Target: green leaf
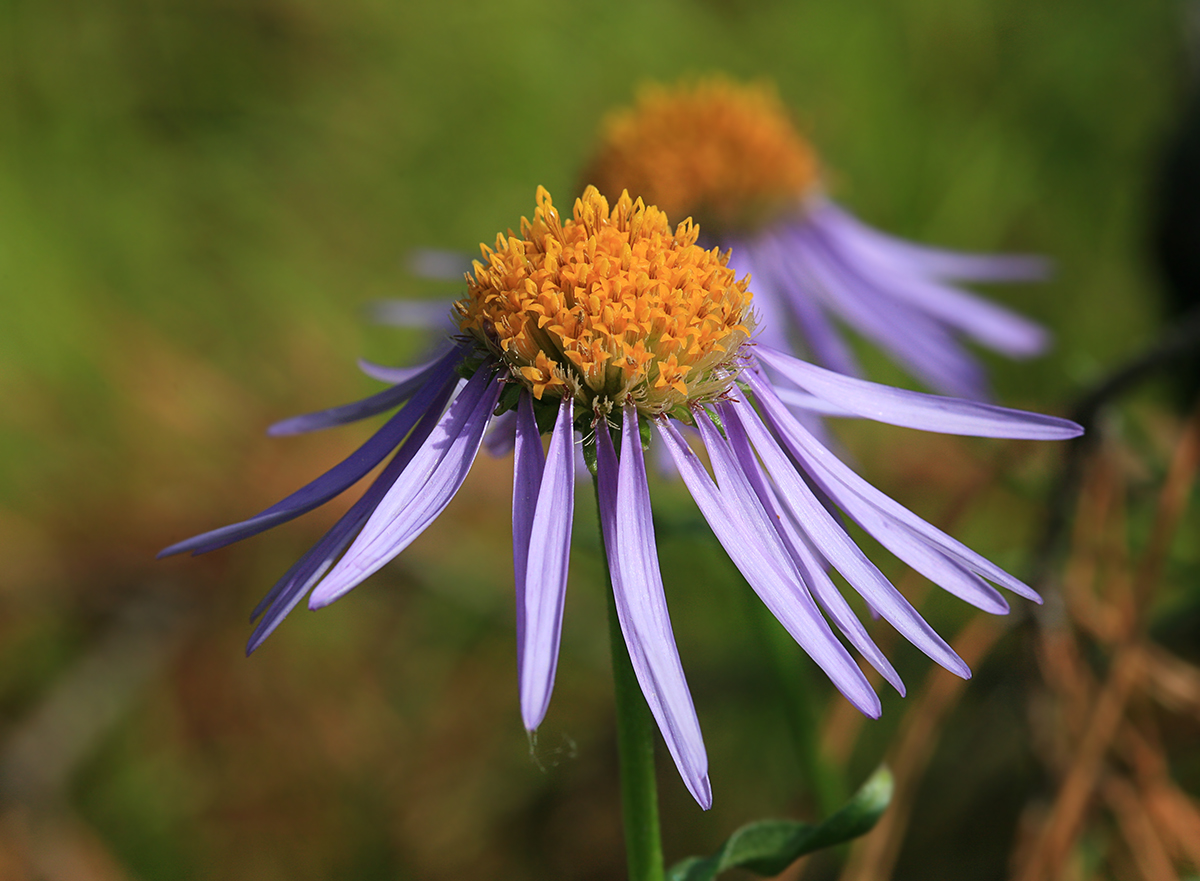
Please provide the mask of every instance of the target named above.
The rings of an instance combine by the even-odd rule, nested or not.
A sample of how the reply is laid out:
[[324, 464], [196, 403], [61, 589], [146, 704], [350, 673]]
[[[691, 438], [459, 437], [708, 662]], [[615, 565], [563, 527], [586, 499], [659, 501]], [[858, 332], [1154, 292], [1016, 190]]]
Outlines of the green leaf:
[[882, 765], [863, 785], [847, 805], [820, 824], [781, 820], [764, 820], [748, 824], [735, 831], [716, 853], [707, 858], [690, 857], [675, 865], [667, 874], [667, 881], [709, 881], [725, 870], [736, 867], [746, 869], [763, 876], [777, 875], [803, 855], [849, 841], [870, 831], [890, 802], [893, 790], [893, 778], [889, 769]]

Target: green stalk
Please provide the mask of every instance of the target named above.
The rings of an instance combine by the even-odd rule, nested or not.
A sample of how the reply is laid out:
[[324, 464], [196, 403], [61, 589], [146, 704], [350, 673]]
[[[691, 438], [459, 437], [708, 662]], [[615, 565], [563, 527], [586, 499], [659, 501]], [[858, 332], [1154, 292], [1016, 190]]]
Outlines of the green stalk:
[[[665, 876], [659, 823], [654, 753], [654, 721], [643, 696], [620, 628], [605, 547], [601, 520], [601, 549], [606, 577], [610, 643], [613, 669], [622, 811], [629, 881], [663, 881]], [[598, 509], [599, 495], [594, 476]]]

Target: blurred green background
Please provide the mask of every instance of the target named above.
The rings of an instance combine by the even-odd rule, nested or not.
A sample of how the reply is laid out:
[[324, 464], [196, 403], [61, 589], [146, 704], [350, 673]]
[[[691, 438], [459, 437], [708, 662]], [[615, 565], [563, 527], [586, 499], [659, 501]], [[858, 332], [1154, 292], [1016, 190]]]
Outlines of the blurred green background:
[[[369, 325], [362, 307], [379, 297], [448, 297], [457, 286], [413, 278], [405, 261], [415, 246], [472, 251], [531, 212], [537, 184], [568, 206], [603, 113], [630, 100], [639, 81], [718, 71], [774, 79], [831, 168], [833, 193], [870, 223], [914, 239], [974, 250], [1024, 250], [1052, 255], [1059, 269], [1049, 284], [998, 289], [993, 295], [1055, 329], [1055, 353], [1030, 365], [991, 362], [1004, 401], [1058, 413], [1080, 388], [1152, 338], [1160, 317], [1143, 245], [1153, 169], [1183, 96], [1185, 6], [1166, 0], [850, 0], [840, 3], [710, 0], [465, 3], [285, 0], [0, 0], [0, 764], [7, 774], [0, 878], [38, 863], [38, 878], [619, 878], [623, 873], [597, 539], [581, 500], [557, 692], [536, 746], [528, 745], [517, 713], [508, 520], [510, 462], [483, 459], [449, 512], [390, 568], [320, 615], [297, 611], [250, 661], [241, 657], [248, 611], [286, 566], [334, 520], [338, 506], [208, 558], [152, 561], [166, 543], [256, 512], [337, 461], [371, 430], [364, 425], [309, 437], [267, 440], [262, 429], [277, 418], [358, 397], [376, 386], [355, 371], [356, 356], [403, 364], [422, 348], [417, 334]], [[711, 850], [736, 824], [763, 814], [814, 816], [821, 812], [794, 746], [788, 686], [771, 671], [775, 636], [681, 489], [655, 486], [660, 547], [676, 628], [711, 753], [716, 808], [701, 815], [667, 766], [662, 781], [668, 858]], [[947, 440], [859, 426], [845, 436], [868, 477], [942, 524], [957, 505], [956, 535], [1018, 573], [1026, 566], [1056, 450]], [[879, 759], [904, 703], [886, 694], [884, 714], [837, 773], [854, 786]], [[1014, 819], [989, 837], [924, 842], [1001, 866]], [[1015, 727], [989, 754], [1022, 766], [1019, 724], [1003, 701], [983, 728]], [[925, 609], [949, 633], [966, 618], [959, 604], [934, 598]], [[929, 663], [898, 645], [897, 667], [916, 683]], [[829, 692], [814, 676], [812, 713]]]

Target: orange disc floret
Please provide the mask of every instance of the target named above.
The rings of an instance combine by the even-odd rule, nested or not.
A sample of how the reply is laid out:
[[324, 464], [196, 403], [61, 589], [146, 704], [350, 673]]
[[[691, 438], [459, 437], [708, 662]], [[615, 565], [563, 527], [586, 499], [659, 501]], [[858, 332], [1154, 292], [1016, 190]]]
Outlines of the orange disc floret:
[[719, 77], [669, 88], [653, 85], [642, 89], [633, 108], [613, 114], [606, 120], [598, 152], [589, 168], [587, 181], [611, 196], [625, 189], [677, 217], [691, 216], [718, 231], [735, 231], [755, 228], [796, 205], [797, 199], [818, 184], [818, 164], [815, 152], [797, 130], [773, 88], [766, 84], [740, 85]]
[[690, 403], [715, 400], [727, 391], [739, 369], [739, 352], [751, 332], [749, 277], [739, 281], [726, 265], [729, 254], [696, 246], [698, 227], [688, 219], [672, 231], [665, 213], [623, 193], [613, 206], [592, 186], [575, 202], [573, 219], [562, 221], [546, 190], [539, 187], [533, 221], [522, 218], [519, 234], [498, 235], [494, 248], [481, 245], [483, 258], [467, 276], [468, 295], [454, 306], [461, 328], [506, 363], [513, 379], [529, 387], [536, 398], [573, 394], [586, 407], [604, 412], [631, 399], [642, 413], [656, 415]]

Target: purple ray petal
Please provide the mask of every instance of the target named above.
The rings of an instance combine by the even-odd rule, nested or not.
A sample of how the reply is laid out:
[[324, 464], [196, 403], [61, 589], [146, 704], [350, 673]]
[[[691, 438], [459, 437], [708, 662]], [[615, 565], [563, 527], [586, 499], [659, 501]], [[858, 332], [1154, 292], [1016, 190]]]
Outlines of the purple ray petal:
[[369, 315], [375, 322], [385, 324], [422, 330], [456, 332], [458, 328], [457, 323], [452, 316], [453, 299], [426, 300], [398, 300], [390, 299], [374, 302], [368, 306]]
[[247, 646], [247, 654], [251, 653], [270, 635], [283, 619], [325, 572], [358, 532], [378, 503], [393, 484], [436, 425], [453, 385], [448, 384], [441, 399], [429, 409], [402, 446], [368, 489], [312, 549], [302, 556], [273, 587], [252, 612], [251, 621], [268, 610], [253, 632]]
[[270, 436], [282, 436], [309, 432], [360, 420], [396, 407], [410, 396], [434, 375], [441, 375], [455, 366], [462, 359], [461, 346], [457, 346], [432, 361], [419, 367], [405, 380], [390, 388], [362, 400], [325, 410], [290, 418], [274, 424], [267, 429]]
[[415, 454], [410, 464], [380, 502], [351, 547], [310, 596], [310, 608], [319, 608], [339, 598], [407, 547], [444, 509], [463, 482], [478, 451], [483, 434], [499, 396], [501, 383], [495, 380], [492, 366], [484, 365], [479, 368], [458, 397], [451, 404], [428, 439]]
[[762, 378], [747, 372], [751, 387], [774, 431], [819, 484], [837, 503], [854, 516], [852, 509], [861, 510], [854, 497], [860, 499], [905, 531], [941, 553], [957, 561], [961, 566], [1034, 602], [1041, 602], [1039, 595], [1024, 583], [953, 538], [917, 516], [866, 481], [821, 445], [819, 441], [794, 420], [776, 397], [772, 388]]
[[818, 500], [750, 405], [744, 401], [736, 401], [722, 412], [740, 424], [779, 490], [779, 499], [805, 531], [820, 552], [868, 602], [873, 608], [914, 645], [948, 670], [964, 678], [970, 677], [969, 668], [871, 562]]
[[[573, 398], [567, 394], [563, 399], [551, 439], [528, 538], [524, 549], [529, 556], [525, 571], [518, 573], [525, 582], [520, 598], [524, 608], [524, 647], [520, 660], [520, 694], [523, 721], [527, 730], [534, 731], [544, 718], [552, 692], [558, 656], [569, 559], [575, 484], [573, 446]], [[530, 404], [527, 417], [532, 424], [533, 412]], [[530, 396], [526, 393], [522, 395], [522, 403]], [[514, 494], [514, 517], [517, 501]]]
[[598, 483], [601, 518], [618, 617], [635, 673], [647, 702], [687, 788], [703, 809], [711, 807], [712, 799], [703, 740], [670, 625], [656, 551], [647, 483], [636, 412], [632, 404], [626, 404], [623, 415], [622, 453], [618, 464], [608, 430], [602, 423], [597, 430]]
[[1049, 343], [1049, 334], [1041, 325], [986, 299], [940, 282], [930, 275], [915, 271], [895, 255], [881, 250], [874, 241], [852, 227], [831, 220], [829, 215], [818, 212], [809, 217], [830, 249], [838, 253], [846, 264], [855, 266], [864, 280], [877, 290], [907, 303], [970, 336], [985, 346], [1012, 357], [1029, 357], [1043, 352]]
[[776, 387], [775, 390], [780, 399], [791, 408], [796, 408], [821, 415], [845, 418], [862, 418], [858, 413], [854, 413], [830, 401], [802, 391], [787, 387]]
[[755, 339], [776, 348], [789, 348], [786, 330], [787, 324], [782, 313], [780, 297], [769, 289], [770, 283], [759, 271], [753, 244], [736, 240], [723, 242], [723, 246], [730, 252], [727, 267], [735, 273], [735, 277], [751, 276], [751, 290], [754, 295], [752, 307], [755, 314]]
[[911, 266], [914, 270], [934, 277], [967, 282], [1015, 282], [1044, 280], [1051, 274], [1052, 262], [1041, 256], [1018, 254], [980, 254], [947, 250], [908, 241], [886, 234], [866, 224], [839, 205], [827, 200], [823, 205], [813, 207], [812, 213], [819, 216], [823, 224], [834, 224], [875, 248], [883, 259]]
[[[822, 606], [848, 640], [903, 697], [906, 690], [898, 674], [871, 638], [827, 573], [823, 563], [786, 508], [781, 505], [737, 420], [733, 419], [727, 427], [728, 443], [742, 472], [757, 496], [769, 520], [775, 528], [803, 579]], [[729, 406], [722, 404], [717, 409], [722, 412]]]
[[484, 447], [490, 455], [496, 458], [502, 458], [514, 449], [517, 416], [516, 411], [510, 410], [493, 420], [484, 439]]
[[309, 484], [251, 518], [213, 530], [172, 545], [157, 554], [160, 558], [187, 551], [196, 554], [208, 552], [244, 539], [295, 518], [323, 504], [346, 490], [379, 464], [388, 453], [398, 445], [420, 419], [433, 409], [440, 412], [457, 380], [450, 366], [446, 366], [429, 376], [428, 380], [414, 396], [353, 454]]
[[876, 719], [881, 711], [880, 701], [856, 663], [835, 636], [815, 604], [775, 529], [765, 513], [727, 443], [702, 411], [695, 418], [718, 480], [715, 486], [695, 454], [666, 420], [659, 420], [659, 433], [669, 449], [692, 496], [727, 553], [768, 608], [805, 651], [825, 672], [838, 689], [863, 713]]
[[405, 383], [428, 369], [430, 365], [439, 361], [452, 350], [459, 348], [458, 344], [448, 340], [434, 350], [433, 356], [428, 362], [411, 367], [394, 367], [383, 365], [361, 358], [357, 362], [361, 371], [368, 376], [379, 381], [395, 384]]
[[528, 391], [522, 391], [512, 427], [514, 434], [514, 481], [512, 511], [513, 553], [516, 598], [516, 639], [519, 671], [524, 669], [524, 653], [526, 610], [525, 596], [526, 588], [526, 571], [528, 563], [534, 514], [543, 473], [545, 457], [533, 410], [532, 398]]
[[1083, 429], [1069, 420], [977, 402], [910, 391], [844, 376], [759, 345], [755, 350], [756, 357], [793, 383], [814, 395], [870, 419], [895, 425], [940, 433], [988, 437], [1054, 440], [1071, 438], [1082, 434]]

